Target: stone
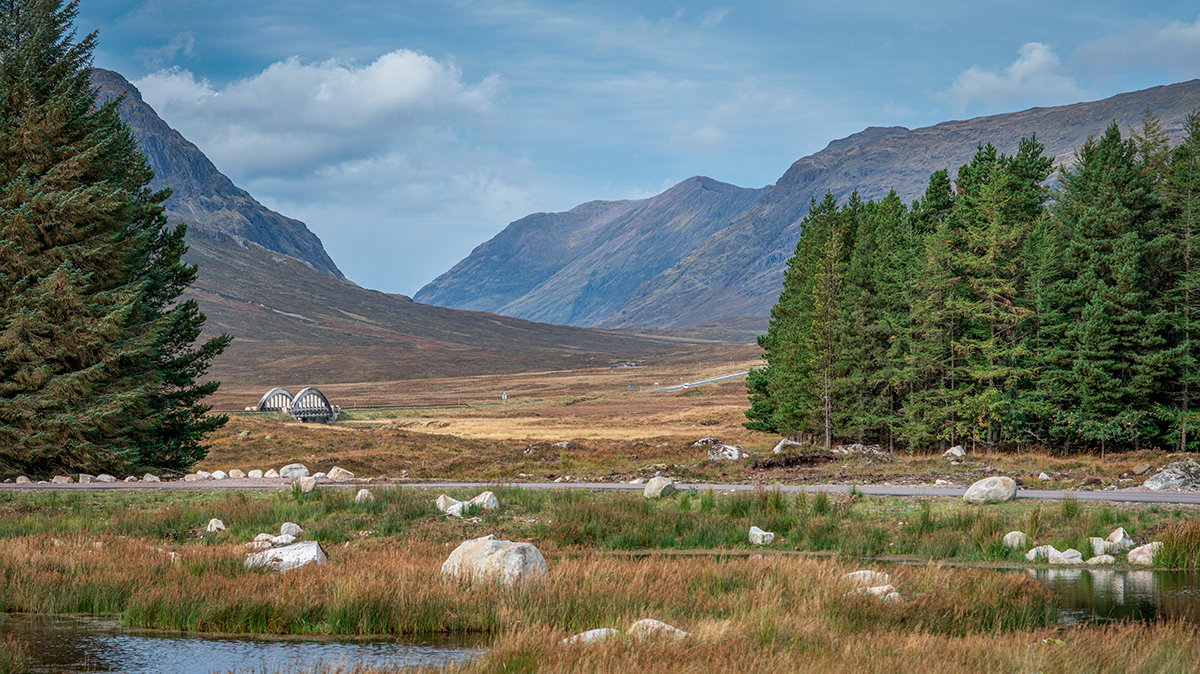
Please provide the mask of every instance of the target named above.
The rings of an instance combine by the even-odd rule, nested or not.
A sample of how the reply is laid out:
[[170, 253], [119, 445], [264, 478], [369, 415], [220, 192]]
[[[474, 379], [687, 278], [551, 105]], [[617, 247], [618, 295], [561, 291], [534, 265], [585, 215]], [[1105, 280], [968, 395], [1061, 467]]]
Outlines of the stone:
[[282, 572], [312, 564], [324, 565], [328, 563], [327, 556], [319, 544], [314, 541], [306, 541], [249, 554], [246, 558], [244, 564], [246, 568], [265, 568], [275, 571]]
[[1151, 542], [1133, 549], [1128, 552], [1127, 558], [1130, 564], [1149, 566], [1153, 565], [1154, 561], [1154, 557], [1161, 548], [1163, 544], [1160, 542]]
[[309, 469], [301, 463], [294, 463], [285, 466], [278, 471], [278, 476], [294, 481], [300, 478], [309, 476]]
[[707, 452], [707, 456], [709, 460], [740, 460], [749, 457], [742, 446], [732, 446], [721, 444], [720, 445], [710, 446]]
[[257, 540], [250, 542], [246, 543], [244, 547], [251, 549], [261, 550], [270, 549], [272, 546], [270, 540], [264, 540], [262, 541]]
[[707, 437], [699, 440], [694, 443], [692, 447], [702, 447], [716, 445], [723, 445], [723, 443], [720, 439], [713, 437]]
[[1147, 489], [1154, 491], [1160, 491], [1186, 488], [1194, 485], [1200, 477], [1200, 462], [1193, 460], [1176, 461], [1165, 466], [1157, 473], [1146, 480], [1142, 486]]
[[202, 479], [198, 474], [186, 474], [183, 479], [184, 482], [193, 482], [198, 481]]
[[1072, 548], [1068, 548], [1049, 560], [1049, 564], [1081, 564], [1084, 560], [1082, 553]]
[[890, 582], [890, 577], [888, 574], [872, 570], [861, 570], [845, 574], [840, 579], [848, 582], [857, 587], [870, 586], [870, 587], [886, 585]]
[[211, 518], [206, 528], [206, 532], [215, 532], [222, 531], [226, 530], [226, 526], [221, 520], [216, 518]]
[[1105, 539], [1098, 537], [1088, 537], [1089, 544], [1092, 550], [1093, 556], [1099, 556], [1108, 554], [1110, 543]]
[[1029, 550], [1026, 555], [1026, 560], [1032, 562], [1049, 561], [1063, 554], [1050, 545], [1042, 545]]
[[204, 471], [200, 470], [202, 471], [197, 471], [196, 475], [203, 480], [212, 479], [214, 474]]
[[265, 533], [260, 533], [255, 537], [254, 542], [258, 543], [261, 542], [269, 543], [275, 539], [275, 537], [273, 534]]
[[95, 481], [99, 483], [113, 483], [117, 481], [116, 477], [109, 474], [101, 474], [95, 477]]
[[312, 475], [312, 477], [319, 479], [328, 477], [327, 476], [327, 474], [323, 472], [317, 472]]
[[779, 454], [789, 450], [794, 449], [797, 451], [801, 450], [803, 447], [802, 443], [796, 442], [785, 438], [779, 441], [772, 451], [775, 454]]
[[355, 479], [354, 473], [336, 466], [327, 473], [328, 480], [337, 481], [343, 481]]
[[545, 559], [536, 547], [528, 543], [499, 540], [493, 535], [465, 541], [453, 551], [441, 567], [442, 575], [469, 581], [493, 581], [508, 585], [512, 585], [537, 579], [545, 575], [547, 571]]
[[963, 497], [966, 502], [976, 504], [996, 503], [1010, 500], [1015, 497], [1017, 489], [1015, 481], [1005, 476], [995, 476], [982, 479], [971, 485]]
[[485, 491], [468, 501], [467, 505], [475, 506], [484, 511], [493, 511], [498, 509], [500, 505], [498, 500], [492, 491]]
[[1023, 532], [1015, 530], [1006, 534], [1003, 539], [1003, 544], [1008, 548], [1012, 550], [1019, 550], [1026, 549], [1029, 545], [1028, 536]]
[[648, 618], [639, 620], [632, 624], [627, 632], [629, 636], [639, 640], [656, 639], [681, 640], [687, 637], [688, 633], [678, 629], [673, 626], [657, 620]]
[[954, 459], [965, 457], [965, 451], [961, 445], [957, 445], [950, 448], [943, 453], [943, 458]]
[[51, 483], [56, 484], [69, 484], [74, 483], [74, 479], [70, 477], [66, 476], [54, 476], [51, 481]]
[[1040, 472], [1037, 478], [1041, 481], [1048, 481], [1052, 479], [1049, 475], [1044, 472]]
[[1153, 468], [1150, 464], [1146, 463], [1139, 463], [1132, 469], [1132, 473], [1137, 476], [1143, 475], [1149, 472]]
[[215, 470], [210, 476], [215, 480], [223, 480], [229, 478], [228, 474], [221, 470]]
[[145, 482], [152, 483], [161, 481], [159, 477], [150, 473], [146, 473], [142, 479]]
[[95, 482], [95, 476], [80, 473], [78, 476], [78, 482], [81, 484], [87, 484]]
[[300, 493], [309, 493], [314, 490], [318, 482], [318, 478], [305, 476], [300, 478], [294, 482], [299, 485]]
[[237, 437], [239, 439], [244, 439], [249, 438], [251, 434], [250, 431], [246, 430], [239, 433]]
[[228, 473], [228, 477], [232, 479], [240, 479], [246, 477], [245, 473], [239, 469], [231, 469]]
[[264, 474], [262, 470], [258, 469], [253, 469], [248, 472], [247, 475], [248, 478], [257, 479], [263, 478]]
[[16, 478], [15, 483], [18, 484], [31, 484], [32, 480], [25, 475], [21, 475]]
[[281, 534], [281, 535], [272, 537], [270, 540], [272, 547], [280, 547], [290, 545], [296, 542], [296, 536], [289, 534]]
[[677, 490], [672, 479], [668, 477], [659, 476], [653, 478], [647, 482], [644, 488], [643, 493], [644, 498], [651, 499], [655, 499], [664, 496], [668, 496], [676, 492]]
[[561, 645], [583, 645], [601, 642], [620, 636], [620, 631], [610, 628], [599, 628], [586, 631], [567, 638], [561, 641]]
[[846, 596], [854, 595], [865, 596], [872, 596], [883, 599], [895, 592], [895, 587], [889, 584], [878, 586], [868, 586], [860, 587], [847, 593]]
[[1123, 527], [1119, 527], [1109, 534], [1106, 540], [1115, 547], [1109, 549], [1121, 552], [1132, 548], [1137, 545], [1127, 534]]
[[444, 513], [448, 513], [451, 507], [458, 506], [460, 511], [463, 503], [447, 495], [443, 494], [436, 499], [435, 504], [439, 511]]
[[775, 537], [775, 533], [765, 531], [756, 526], [751, 526], [748, 536], [749, 538], [749, 542], [754, 545], [766, 545], [772, 543]]
[[288, 535], [297, 536], [301, 535], [304, 531], [299, 525], [291, 522], [286, 522], [281, 525], [280, 530], [280, 535]]
[[263, 474], [263, 478], [277, 478], [281, 477], [278, 471], [274, 469], [270, 469]]
[[375, 499], [370, 490], [366, 489], [360, 489], [355, 496], [355, 501], [356, 505], [368, 505], [374, 503]]
[[944, 486], [951, 485], [949, 481], [945, 479], [937, 478], [939, 479], [935, 479], [935, 486]]
[[129, 483], [134, 483], [138, 482], [138, 478], [135, 476], [127, 476], [129, 477], [125, 478], [124, 482]]
[[1085, 563], [1088, 565], [1110, 565], [1115, 563], [1116, 559], [1112, 555], [1106, 554], [1101, 554], [1088, 559]]

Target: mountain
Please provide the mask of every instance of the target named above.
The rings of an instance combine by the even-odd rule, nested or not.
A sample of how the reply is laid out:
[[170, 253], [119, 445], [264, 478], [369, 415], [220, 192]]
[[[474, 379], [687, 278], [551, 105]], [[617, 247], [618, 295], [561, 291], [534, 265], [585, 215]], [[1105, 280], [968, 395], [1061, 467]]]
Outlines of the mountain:
[[340, 280], [345, 278], [324, 249], [320, 240], [300, 221], [286, 217], [263, 206], [219, 171], [197, 147], [168, 125], [142, 99], [140, 92], [119, 73], [96, 68], [93, 72], [93, 83], [98, 89], [98, 98], [103, 100], [124, 95], [119, 109], [122, 120], [129, 125], [155, 174], [151, 189], [170, 188], [174, 194], [165, 202], [166, 214], [173, 220], [196, 222], [225, 231], [303, 261], [322, 273]]
[[765, 190], [741, 188], [704, 177], [693, 177], [650, 199], [588, 202], [564, 213], [537, 213], [516, 221], [414, 295], [416, 301], [439, 306], [488, 311], [537, 321], [589, 327], [617, 309], [636, 288], [677, 263], [714, 233], [728, 226], [734, 218], [755, 203]]

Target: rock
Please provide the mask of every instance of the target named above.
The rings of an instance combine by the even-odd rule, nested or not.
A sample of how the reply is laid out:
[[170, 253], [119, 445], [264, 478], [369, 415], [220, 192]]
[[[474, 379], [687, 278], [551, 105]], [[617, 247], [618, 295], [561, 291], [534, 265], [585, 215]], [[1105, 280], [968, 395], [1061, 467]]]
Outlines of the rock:
[[1132, 549], [1128, 552], [1127, 559], [1132, 564], [1149, 566], [1153, 565], [1155, 556], [1163, 544], [1160, 542], [1152, 542]]
[[183, 479], [184, 482], [193, 482], [198, 481], [204, 479], [197, 474], [186, 474]]
[[845, 574], [840, 579], [848, 582], [857, 587], [869, 586], [870, 587], [886, 585], [890, 582], [890, 577], [888, 574], [872, 570], [861, 570]]
[[66, 476], [54, 476], [51, 481], [51, 483], [56, 484], [69, 484], [74, 483], [74, 479], [70, 477]]
[[1106, 540], [1114, 546], [1109, 549], [1117, 552], [1121, 552], [1132, 548], [1137, 545], [1127, 534], [1123, 527], [1120, 527], [1109, 534]]
[[1040, 472], [1037, 478], [1041, 481], [1048, 481], [1052, 479], [1049, 475], [1044, 472]]
[[327, 564], [327, 558], [321, 546], [316, 541], [306, 541], [267, 550], [247, 555], [244, 564], [246, 568], [267, 568], [274, 571], [282, 572], [314, 563], [321, 565]]
[[746, 458], [749, 456], [741, 446], [732, 446], [720, 444], [722, 445], [710, 446], [707, 452], [707, 456], [709, 460], [738, 460]]
[[327, 477], [326, 473], [322, 472], [317, 472], [312, 475], [312, 477], [319, 479]]
[[278, 476], [294, 481], [300, 478], [309, 476], [309, 469], [301, 463], [294, 463], [285, 466], [278, 471]]
[[1029, 550], [1026, 555], [1026, 559], [1031, 562], [1045, 561], [1049, 561], [1063, 554], [1050, 545], [1042, 545]]
[[1049, 564], [1081, 564], [1084, 560], [1082, 553], [1072, 548], [1068, 548], [1049, 560]]
[[247, 472], [247, 477], [253, 479], [259, 479], [264, 476], [263, 471], [258, 469], [254, 469]]
[[304, 531], [299, 525], [291, 522], [286, 522], [281, 525], [280, 530], [280, 535], [288, 535], [297, 536], [301, 535]]
[[847, 593], [846, 596], [854, 595], [867, 596], [874, 596], [883, 599], [895, 592], [894, 586], [888, 584], [879, 586], [860, 587]]
[[275, 539], [275, 535], [268, 533], [260, 533], [254, 538], [254, 542], [264, 542], [269, 544], [271, 542]]
[[435, 504], [439, 511], [447, 513], [452, 506], [461, 506], [462, 502], [455, 499], [444, 494], [442, 494], [436, 499]]
[[95, 476], [80, 473], [78, 476], [78, 482], [81, 484], [87, 484], [95, 482]]
[[694, 443], [692, 447], [719, 446], [724, 444], [720, 439], [713, 437], [707, 437], [699, 440]]
[[1149, 472], [1153, 468], [1150, 464], [1146, 463], [1139, 463], [1132, 469], [1132, 473], [1137, 476], [1143, 475]]
[[153, 483], [161, 481], [159, 477], [150, 473], [146, 473], [142, 479], [144, 482]]
[[206, 532], [213, 532], [222, 531], [226, 530], [226, 526], [221, 520], [216, 518], [211, 518], [206, 528]]
[[330, 470], [327, 475], [328, 479], [335, 481], [344, 481], [354, 479], [355, 475], [349, 471], [336, 466]]
[[251, 434], [250, 431], [246, 430], [241, 432], [240, 432], [237, 437], [239, 439], [244, 439], [249, 438]]
[[1015, 530], [1006, 534], [1003, 539], [1003, 544], [1008, 548], [1012, 550], [1019, 550], [1027, 548], [1029, 544], [1028, 536], [1023, 532]]
[[31, 484], [32, 480], [25, 475], [21, 475], [16, 478], [15, 483], [18, 484]]
[[677, 490], [672, 479], [668, 477], [659, 476], [653, 478], [647, 482], [644, 488], [643, 493], [644, 498], [653, 499], [663, 496], [668, 496], [676, 492]]
[[1093, 556], [1099, 556], [1108, 554], [1110, 543], [1105, 539], [1098, 537], [1088, 537], [1089, 544], [1092, 550]]
[[890, 602], [894, 602], [903, 601], [901, 596], [897, 591], [893, 591], [882, 597], [881, 601]]
[[280, 547], [290, 545], [296, 542], [296, 536], [289, 534], [281, 534], [277, 536], [271, 537], [270, 542], [273, 547]]
[[246, 543], [244, 547], [251, 549], [261, 550], [270, 549], [272, 546], [269, 540], [257, 540], [250, 542]]
[[994, 476], [977, 481], [969, 487], [963, 498], [966, 502], [974, 504], [983, 504], [1007, 501], [1015, 498], [1017, 487], [1015, 481], [1005, 476]]
[[1116, 559], [1112, 555], [1106, 554], [1101, 554], [1088, 559], [1085, 563], [1088, 565], [1110, 565], [1115, 563]]
[[228, 473], [228, 477], [232, 479], [240, 479], [246, 477], [245, 473], [239, 469], [231, 469]]
[[547, 569], [543, 556], [532, 544], [499, 540], [493, 535], [466, 541], [453, 551], [441, 567], [443, 575], [470, 581], [497, 581], [506, 585], [512, 585], [545, 576]]
[[803, 447], [802, 443], [797, 442], [787, 439], [781, 439], [779, 443], [772, 450], [774, 454], [780, 454], [790, 449], [801, 450]]
[[221, 470], [216, 470], [211, 475], [212, 479], [217, 480], [223, 480], [229, 478], [228, 474]]
[[1193, 486], [1200, 477], [1200, 462], [1193, 460], [1176, 461], [1165, 466], [1157, 473], [1146, 480], [1142, 486], [1147, 489], [1154, 491], [1173, 490]]
[[772, 543], [775, 537], [774, 533], [765, 531], [756, 526], [751, 526], [749, 533], [749, 543], [756, 545], [766, 545]]
[[935, 480], [935, 486], [945, 486], [950, 484], [949, 480], [941, 479], [940, 478]]
[[484, 511], [493, 511], [498, 509], [500, 505], [498, 500], [492, 491], [484, 491], [469, 501], [468, 500], [467, 505], [475, 506]]
[[315, 477], [306, 477], [308, 476], [299, 478], [295, 481], [299, 486], [301, 493], [308, 493], [314, 490], [319, 479]]
[[101, 474], [95, 477], [95, 481], [99, 483], [113, 483], [117, 481], [116, 477], [109, 474]]
[[965, 457], [965, 451], [961, 445], [957, 445], [950, 448], [943, 453], [943, 458], [954, 459]]
[[611, 628], [599, 628], [597, 629], [592, 629], [562, 640], [561, 645], [583, 645], [602, 642], [619, 636], [620, 632]]
[[355, 501], [356, 505], [368, 505], [374, 503], [375, 499], [372, 493], [367, 489], [360, 489], [355, 496]]
[[129, 477], [125, 478], [124, 482], [129, 483], [133, 483], [138, 482], [138, 478], [135, 476], [127, 476]]
[[278, 471], [274, 469], [270, 469], [265, 473], [263, 475], [264, 478], [277, 478], [281, 477]]
[[630, 636], [638, 640], [658, 639], [682, 640], [689, 634], [670, 625], [654, 619], [642, 619], [634, 622], [626, 633]]

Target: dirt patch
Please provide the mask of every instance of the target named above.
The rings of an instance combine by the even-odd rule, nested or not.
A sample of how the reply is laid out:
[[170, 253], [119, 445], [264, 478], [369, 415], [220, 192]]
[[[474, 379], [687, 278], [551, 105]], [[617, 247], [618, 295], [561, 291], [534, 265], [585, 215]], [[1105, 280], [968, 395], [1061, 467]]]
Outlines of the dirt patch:
[[837, 457], [831, 455], [810, 453], [766, 457], [755, 461], [749, 466], [753, 470], [766, 470], [818, 465], [836, 460]]

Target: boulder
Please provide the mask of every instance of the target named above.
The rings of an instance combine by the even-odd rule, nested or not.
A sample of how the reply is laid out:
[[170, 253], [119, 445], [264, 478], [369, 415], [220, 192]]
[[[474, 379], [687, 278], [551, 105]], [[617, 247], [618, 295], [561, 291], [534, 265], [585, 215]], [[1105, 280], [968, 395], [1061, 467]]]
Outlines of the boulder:
[[721, 444], [708, 447], [707, 456], [709, 460], [740, 460], [749, 457], [742, 446], [732, 446]]
[[312, 475], [312, 477], [319, 479], [327, 477], [326, 473], [322, 472], [317, 472]]
[[78, 482], [81, 484], [87, 484], [95, 482], [95, 476], [80, 473], [78, 476]]
[[713, 437], [707, 437], [699, 440], [694, 443], [692, 447], [718, 446], [724, 444], [720, 439]]
[[455, 499], [444, 494], [442, 494], [436, 499], [435, 504], [439, 511], [450, 514], [450, 508], [456, 508], [456, 516], [460, 516], [462, 503]]
[[1072, 548], [1068, 548], [1049, 560], [1049, 564], [1080, 564], [1084, 562], [1082, 553]]
[[1015, 530], [1006, 534], [1003, 539], [1003, 544], [1008, 548], [1012, 550], [1017, 550], [1026, 549], [1029, 545], [1028, 536], [1023, 532]]
[[1085, 563], [1088, 565], [1110, 565], [1115, 563], [1116, 559], [1112, 555], [1102, 554], [1103, 555], [1098, 555], [1088, 559]]
[[297, 479], [294, 483], [298, 484], [301, 492], [306, 493], [312, 492], [315, 488], [319, 478], [305, 476]]
[[803, 447], [802, 443], [797, 442], [787, 439], [781, 439], [772, 450], [774, 454], [779, 454], [791, 449], [794, 449], [798, 451], [802, 449]]
[[1005, 476], [994, 476], [977, 481], [969, 487], [963, 498], [966, 502], [974, 504], [983, 504], [1007, 501], [1015, 498], [1017, 487], [1015, 481]]
[[672, 479], [668, 477], [660, 476], [653, 478], [647, 482], [644, 488], [643, 493], [644, 498], [653, 499], [663, 496], [668, 496], [676, 492], [677, 490]]
[[896, 588], [890, 584], [878, 586], [868, 586], [860, 587], [847, 593], [846, 596], [854, 595], [865, 596], [872, 596], [883, 599], [894, 593]]
[[1049, 561], [1063, 554], [1051, 545], [1042, 545], [1029, 550], [1026, 555], [1026, 559], [1031, 562]]
[[277, 478], [281, 477], [278, 471], [272, 468], [266, 471], [263, 475], [264, 478]]
[[197, 471], [196, 475], [202, 480], [212, 479], [214, 474], [201, 470]]
[[942, 456], [949, 459], [956, 459], [965, 457], [965, 451], [961, 445], [956, 445], [945, 451]]
[[355, 501], [356, 505], [368, 505], [374, 503], [375, 498], [371, 492], [367, 489], [360, 489], [355, 496]]
[[298, 536], [302, 534], [304, 530], [297, 524], [290, 522], [286, 522], [281, 525], [280, 530], [280, 535], [287, 535]]
[[109, 474], [101, 474], [95, 477], [95, 481], [99, 483], [113, 483], [117, 481], [116, 477]]
[[683, 640], [689, 634], [663, 622], [653, 619], [641, 619], [632, 624], [627, 632], [629, 636], [639, 640], [656, 639]]
[[275, 535], [268, 533], [259, 533], [253, 540], [253, 542], [260, 543], [260, 542], [271, 543], [275, 539]]
[[205, 479], [196, 474], [186, 474], [183, 479], [184, 482], [192, 482], [199, 481]]
[[151, 483], [159, 482], [161, 481], [159, 477], [150, 473], [146, 473], [142, 479], [144, 482]]
[[466, 541], [453, 551], [441, 567], [442, 574], [449, 577], [473, 581], [494, 581], [509, 585], [532, 580], [545, 575], [547, 571], [545, 560], [536, 547], [528, 543], [499, 540], [493, 535]]
[[247, 475], [248, 478], [256, 479], [260, 479], [264, 476], [263, 471], [258, 469], [253, 469], [248, 472]]
[[1120, 527], [1109, 534], [1106, 540], [1113, 546], [1108, 549], [1112, 551], [1121, 552], [1132, 548], [1137, 545], [1127, 534], [1123, 527]]
[[278, 536], [271, 537], [270, 542], [273, 547], [279, 547], [291, 545], [296, 542], [296, 536], [288, 534], [282, 534]]
[[1153, 565], [1155, 555], [1161, 548], [1163, 544], [1160, 542], [1152, 542], [1132, 549], [1128, 553], [1127, 558], [1130, 564], [1149, 566]]
[[228, 477], [232, 479], [240, 479], [246, 477], [245, 473], [239, 469], [231, 469], [228, 473]]
[[222, 531], [226, 530], [226, 526], [221, 520], [216, 518], [211, 518], [206, 528], [206, 532], [213, 532]]
[[1149, 472], [1153, 468], [1150, 464], [1146, 463], [1139, 463], [1132, 469], [1132, 473], [1136, 476], [1140, 476], [1145, 474]]
[[28, 477], [24, 475], [19, 475], [15, 480], [15, 484], [31, 484], [32, 480]]
[[498, 509], [500, 505], [498, 500], [492, 491], [486, 491], [481, 493], [467, 502], [468, 505], [475, 506], [484, 511], [493, 511]]
[[872, 570], [861, 570], [845, 574], [840, 579], [848, 582], [857, 587], [870, 587], [886, 585], [890, 583], [890, 577], [888, 574]]
[[251, 434], [250, 431], [246, 430], [241, 432], [240, 432], [237, 437], [239, 439], [244, 439], [249, 438]]
[[246, 543], [244, 547], [251, 549], [260, 550], [270, 549], [272, 546], [269, 540], [257, 540], [250, 542]]
[[327, 565], [327, 558], [321, 546], [316, 541], [306, 541], [267, 550], [247, 555], [244, 564], [246, 568], [265, 568], [275, 571], [281, 572], [311, 564]]
[[138, 478], [135, 476], [127, 476], [129, 477], [125, 478], [124, 482], [129, 483], [134, 483], [138, 481]]
[[345, 481], [354, 479], [355, 475], [349, 471], [336, 466], [327, 473], [328, 480], [334, 481]]
[[1042, 472], [1038, 474], [1038, 479], [1043, 482], [1048, 481], [1052, 479], [1049, 475], [1044, 472]]
[[772, 543], [775, 537], [774, 533], [765, 531], [756, 526], [752, 526], [749, 530], [749, 543], [756, 545], [766, 545]]
[[1110, 542], [1105, 539], [1098, 537], [1089, 537], [1088, 541], [1094, 557], [1108, 554], [1110, 550]]
[[620, 632], [611, 628], [599, 628], [586, 631], [567, 638], [562, 640], [561, 645], [583, 645], [602, 642], [619, 636]]
[[310, 473], [308, 468], [302, 464], [298, 463], [294, 463], [285, 466], [278, 471], [278, 476], [287, 479], [295, 481], [303, 477], [308, 477]]
[[69, 484], [74, 483], [74, 479], [70, 477], [66, 476], [54, 476], [51, 481], [51, 483], [56, 484]]
[[221, 470], [215, 470], [211, 475], [212, 479], [217, 480], [223, 480], [229, 478], [228, 474]]
[[1165, 466], [1157, 473], [1146, 480], [1142, 486], [1147, 489], [1154, 491], [1174, 490], [1193, 486], [1200, 478], [1200, 462], [1193, 460], [1176, 461]]

